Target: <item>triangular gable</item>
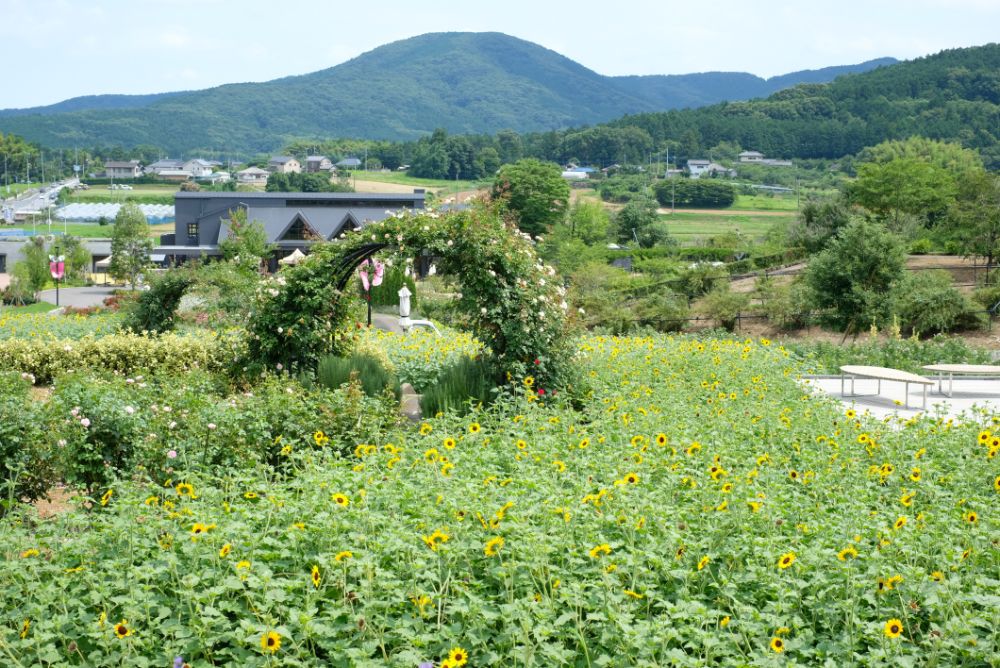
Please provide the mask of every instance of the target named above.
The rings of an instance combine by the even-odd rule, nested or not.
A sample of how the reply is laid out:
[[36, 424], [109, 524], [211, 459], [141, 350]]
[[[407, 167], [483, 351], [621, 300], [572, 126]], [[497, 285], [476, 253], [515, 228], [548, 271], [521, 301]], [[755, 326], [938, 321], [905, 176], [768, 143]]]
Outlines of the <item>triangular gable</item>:
[[276, 241], [281, 242], [290, 241], [288, 242], [307, 241], [322, 238], [303, 215], [298, 211], [293, 218], [277, 238]]
[[340, 223], [336, 227], [327, 239], [332, 240], [341, 236], [346, 232], [361, 229], [362, 225], [355, 217], [352, 213], [348, 213]]

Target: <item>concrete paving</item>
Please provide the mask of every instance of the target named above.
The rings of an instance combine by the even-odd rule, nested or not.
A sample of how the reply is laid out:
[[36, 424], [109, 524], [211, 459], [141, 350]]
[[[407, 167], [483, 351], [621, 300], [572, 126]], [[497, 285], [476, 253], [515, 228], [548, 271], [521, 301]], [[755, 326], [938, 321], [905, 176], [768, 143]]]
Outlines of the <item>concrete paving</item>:
[[[104, 301], [117, 288], [112, 286], [90, 286], [84, 287], [59, 288], [59, 306], [71, 306], [77, 308], [85, 308], [95, 306], [103, 306]], [[56, 304], [56, 289], [51, 289], [40, 292], [40, 300]]]
[[[909, 389], [909, 409], [905, 407], [906, 397], [903, 383], [882, 380], [881, 393], [876, 396], [850, 396], [851, 386], [849, 380], [845, 381], [844, 389], [848, 396], [841, 396], [841, 376], [821, 376], [802, 380], [812, 387], [837, 399], [860, 413], [868, 412], [878, 418], [892, 416], [908, 418], [925, 412], [935, 416], [959, 418], [965, 413], [984, 411], [989, 414], [1000, 415], [1000, 379], [967, 378], [955, 377], [952, 397], [939, 394], [937, 384], [927, 388], [927, 409], [923, 409], [923, 387], [910, 384]], [[855, 391], [859, 394], [874, 395], [877, 389], [877, 380], [855, 379]], [[924, 374], [928, 379], [936, 379], [933, 374]], [[944, 391], [948, 390], [948, 382], [945, 378]]]

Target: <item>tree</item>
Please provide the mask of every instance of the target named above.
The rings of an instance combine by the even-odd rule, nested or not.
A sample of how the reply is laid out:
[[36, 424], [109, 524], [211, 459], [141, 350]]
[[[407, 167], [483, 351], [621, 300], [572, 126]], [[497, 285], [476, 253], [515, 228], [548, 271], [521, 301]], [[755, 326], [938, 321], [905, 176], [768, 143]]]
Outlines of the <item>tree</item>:
[[986, 258], [988, 268], [1000, 255], [1000, 176], [980, 172], [960, 183], [959, 197], [950, 217], [956, 226], [961, 250], [967, 256], [976, 256]]
[[569, 217], [571, 236], [581, 240], [588, 245], [602, 242], [607, 239], [610, 226], [610, 218], [604, 206], [600, 202], [581, 200], [570, 209]]
[[241, 208], [230, 211], [230, 216], [227, 222], [228, 235], [219, 241], [219, 248], [224, 260], [234, 263], [241, 271], [249, 277], [256, 275], [260, 270], [263, 263], [272, 253], [274, 246], [268, 243], [266, 233], [262, 224], [257, 221], [247, 221], [246, 210]]
[[956, 190], [955, 179], [949, 172], [921, 158], [903, 157], [884, 163], [866, 163], [859, 166], [857, 180], [846, 189], [849, 199], [871, 211], [898, 232], [902, 227], [907, 215], [917, 217], [927, 222], [933, 222], [941, 217], [954, 202]]
[[800, 246], [804, 248], [811, 254], [821, 251], [840, 229], [847, 225], [850, 220], [850, 212], [846, 203], [841, 198], [820, 202], [809, 202], [804, 205], [794, 223], [789, 228], [788, 243], [792, 246]]
[[559, 166], [553, 163], [547, 163], [534, 159], [525, 159], [501, 168], [492, 186], [491, 197], [496, 200], [505, 202], [508, 209], [516, 215], [519, 229], [534, 236], [547, 231], [550, 226], [563, 219], [567, 210], [569, 194], [569, 184], [562, 178]]
[[891, 290], [904, 276], [905, 254], [902, 240], [880, 223], [855, 219], [839, 231], [827, 248], [812, 258], [805, 272], [805, 280], [811, 291], [811, 301], [814, 307], [831, 310], [830, 321], [845, 330], [845, 336], [871, 324], [880, 324], [888, 318], [892, 307]]
[[618, 239], [624, 243], [636, 241], [642, 246], [644, 241], [649, 242], [644, 236], [644, 230], [657, 221], [657, 206], [655, 200], [647, 196], [640, 196], [629, 201], [618, 213], [615, 220], [618, 231]]
[[137, 205], [131, 202], [126, 202], [120, 208], [113, 227], [111, 248], [112, 254], [109, 270], [110, 275], [117, 280], [126, 282], [134, 289], [150, 263], [149, 254], [154, 245], [150, 235], [149, 225], [145, 216]]
[[45, 246], [44, 237], [36, 236], [26, 242], [23, 247], [23, 259], [16, 263], [13, 268], [13, 277], [19, 289], [29, 292], [37, 299], [39, 291], [43, 290], [50, 277], [48, 256]]

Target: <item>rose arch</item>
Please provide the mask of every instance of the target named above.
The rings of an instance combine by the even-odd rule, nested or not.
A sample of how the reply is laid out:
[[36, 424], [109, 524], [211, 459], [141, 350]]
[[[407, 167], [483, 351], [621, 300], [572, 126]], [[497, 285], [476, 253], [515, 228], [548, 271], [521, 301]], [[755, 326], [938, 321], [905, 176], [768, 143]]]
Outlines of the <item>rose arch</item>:
[[248, 317], [250, 360], [272, 368], [305, 369], [313, 367], [322, 354], [347, 352], [353, 337], [347, 323], [351, 291], [344, 291], [359, 264], [372, 256], [391, 263], [407, 262], [425, 253], [437, 258], [438, 271], [456, 277], [460, 285], [459, 305], [473, 334], [486, 346], [486, 357], [499, 379], [532, 376], [544, 387], [553, 387], [565, 381], [569, 358], [564, 328], [567, 308], [563, 288], [553, 269], [539, 261], [531, 240], [490, 206], [484, 205], [468, 211], [439, 214], [433, 212], [403, 213], [369, 225], [336, 241], [316, 244], [307, 258], [296, 266], [288, 267], [262, 285]]

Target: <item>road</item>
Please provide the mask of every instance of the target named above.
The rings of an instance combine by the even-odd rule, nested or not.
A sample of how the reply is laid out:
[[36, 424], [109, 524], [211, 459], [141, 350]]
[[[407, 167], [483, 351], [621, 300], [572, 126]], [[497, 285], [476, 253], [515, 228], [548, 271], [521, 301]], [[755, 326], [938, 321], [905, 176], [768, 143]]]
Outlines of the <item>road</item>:
[[63, 188], [74, 187], [78, 182], [77, 178], [62, 180], [55, 186], [45, 186], [47, 191], [43, 193], [38, 190], [25, 191], [20, 196], [3, 201], [0, 205], [0, 218], [4, 217], [6, 209], [10, 209], [11, 214], [22, 213], [39, 213], [49, 206], [54, 204], [58, 191]]

